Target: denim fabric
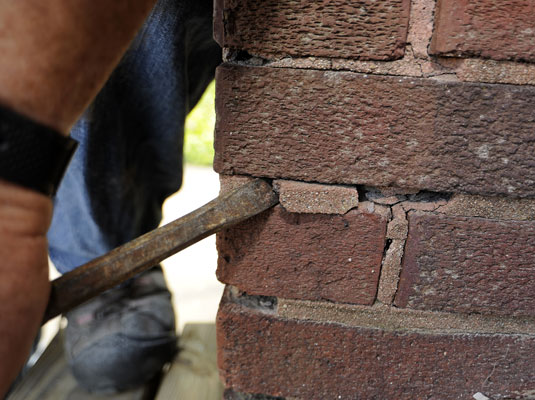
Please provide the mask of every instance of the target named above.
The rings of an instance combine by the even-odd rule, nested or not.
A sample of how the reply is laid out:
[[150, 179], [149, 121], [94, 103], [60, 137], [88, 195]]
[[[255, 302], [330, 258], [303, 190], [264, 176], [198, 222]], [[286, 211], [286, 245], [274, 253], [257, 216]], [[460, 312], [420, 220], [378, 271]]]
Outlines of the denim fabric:
[[79, 141], [80, 145], [57, 193], [52, 225], [48, 235], [50, 257], [60, 272], [64, 273], [156, 227], [161, 220], [161, 207], [164, 199], [179, 189], [182, 178], [183, 127], [185, 116], [198, 100], [213, 77], [215, 69], [221, 58], [221, 51], [212, 38], [212, 0], [162, 0], [157, 3], [150, 16], [105, 86], [71, 132], [72, 137]]

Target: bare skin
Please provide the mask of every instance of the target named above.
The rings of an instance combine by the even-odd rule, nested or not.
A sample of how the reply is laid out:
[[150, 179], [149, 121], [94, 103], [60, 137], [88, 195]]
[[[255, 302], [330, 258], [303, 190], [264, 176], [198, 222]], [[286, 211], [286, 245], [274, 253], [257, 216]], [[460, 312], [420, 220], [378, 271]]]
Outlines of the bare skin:
[[[153, 6], [156, 0], [0, 0], [0, 100], [0, 104], [9, 107], [66, 135], [74, 123], [103, 85]], [[46, 233], [51, 221], [52, 203], [49, 198], [36, 192], [0, 180], [0, 339], [0, 399], [3, 397], [28, 357], [32, 342], [37, 333], [49, 295]]]

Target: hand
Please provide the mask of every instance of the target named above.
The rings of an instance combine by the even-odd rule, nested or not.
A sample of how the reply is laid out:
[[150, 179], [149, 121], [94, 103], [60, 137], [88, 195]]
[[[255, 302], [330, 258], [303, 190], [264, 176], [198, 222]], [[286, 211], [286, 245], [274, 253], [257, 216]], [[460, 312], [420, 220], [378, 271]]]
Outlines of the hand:
[[52, 201], [47, 197], [31, 190], [16, 186], [0, 180], [0, 339], [0, 398], [3, 398], [11, 383], [17, 376], [28, 357], [33, 341], [37, 335], [48, 300], [50, 289], [48, 274], [48, 265], [46, 233], [51, 221], [52, 209]]
[[[24, 115], [67, 135], [72, 125], [104, 84], [154, 5], [156, 0], [85, 0], [81, 1], [59, 0], [44, 3], [40, 0], [0, 1], [0, 97], [0, 103]], [[2, 398], [26, 359], [32, 342], [38, 329], [47, 303], [49, 292], [46, 232], [51, 221], [52, 201], [41, 194], [0, 181], [0, 398]]]

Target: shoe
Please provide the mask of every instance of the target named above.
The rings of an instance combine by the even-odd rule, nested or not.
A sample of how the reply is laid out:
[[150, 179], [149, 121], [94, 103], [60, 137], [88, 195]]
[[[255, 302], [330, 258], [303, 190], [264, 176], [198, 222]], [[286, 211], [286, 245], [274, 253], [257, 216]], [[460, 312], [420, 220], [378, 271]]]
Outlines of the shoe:
[[161, 267], [156, 267], [131, 280], [126, 284], [110, 290], [67, 314], [68, 325], [65, 330], [65, 350], [72, 373], [80, 385], [91, 393], [110, 394], [140, 387], [158, 373], [166, 363], [172, 360], [177, 350], [177, 339], [175, 331], [175, 319], [170, 293], [167, 288]]

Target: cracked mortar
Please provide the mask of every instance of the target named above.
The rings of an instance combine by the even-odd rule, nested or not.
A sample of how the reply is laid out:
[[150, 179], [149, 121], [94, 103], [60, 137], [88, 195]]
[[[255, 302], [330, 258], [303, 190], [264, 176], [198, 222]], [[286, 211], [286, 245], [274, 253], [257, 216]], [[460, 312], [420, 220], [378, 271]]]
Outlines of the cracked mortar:
[[387, 241], [383, 258], [382, 263], [377, 296], [377, 301], [388, 305], [392, 304], [398, 288], [404, 249], [408, 233], [408, 228], [407, 213], [412, 210], [427, 211], [436, 211], [438, 208], [447, 204], [445, 199], [437, 199], [437, 195], [424, 193], [418, 194], [406, 194], [398, 195], [375, 189], [370, 189], [366, 196], [372, 202], [383, 206], [387, 205], [391, 207], [391, 217], [387, 227]]
[[392, 213], [393, 217], [388, 224], [387, 229], [387, 247], [383, 258], [377, 296], [378, 301], [385, 304], [391, 304], [393, 300], [398, 287], [399, 278], [401, 270], [401, 263], [408, 231], [408, 224], [405, 211], [401, 205], [398, 204], [392, 207]]
[[[535, 219], [535, 199], [512, 199], [501, 197], [490, 197], [461, 194], [452, 195], [421, 192], [416, 194], [408, 193], [399, 194], [380, 188], [367, 187], [365, 197], [372, 205], [366, 206], [372, 209], [376, 207], [383, 207], [391, 211], [387, 228], [387, 241], [383, 258], [377, 296], [377, 301], [383, 304], [391, 305], [397, 292], [408, 231], [407, 212], [412, 211], [437, 212], [447, 215], [477, 217], [492, 219], [526, 221]], [[385, 216], [390, 211], [383, 211]], [[402, 189], [397, 192], [404, 192]]]
[[[437, 212], [448, 215], [478, 217], [507, 220], [535, 220], [535, 199], [515, 199], [458, 194], [452, 195], [445, 193], [419, 192], [413, 189], [374, 187], [362, 186], [359, 190], [363, 201], [359, 201], [359, 194], [354, 186], [314, 184], [296, 181], [274, 180], [274, 186], [280, 197], [282, 205], [290, 212], [298, 213], [343, 214], [357, 206], [360, 211], [381, 215], [388, 221], [385, 246], [382, 259], [376, 301], [381, 304], [392, 305], [398, 289], [408, 231], [407, 212], [412, 211]], [[227, 191], [252, 179], [244, 176], [221, 176], [222, 192]]]

